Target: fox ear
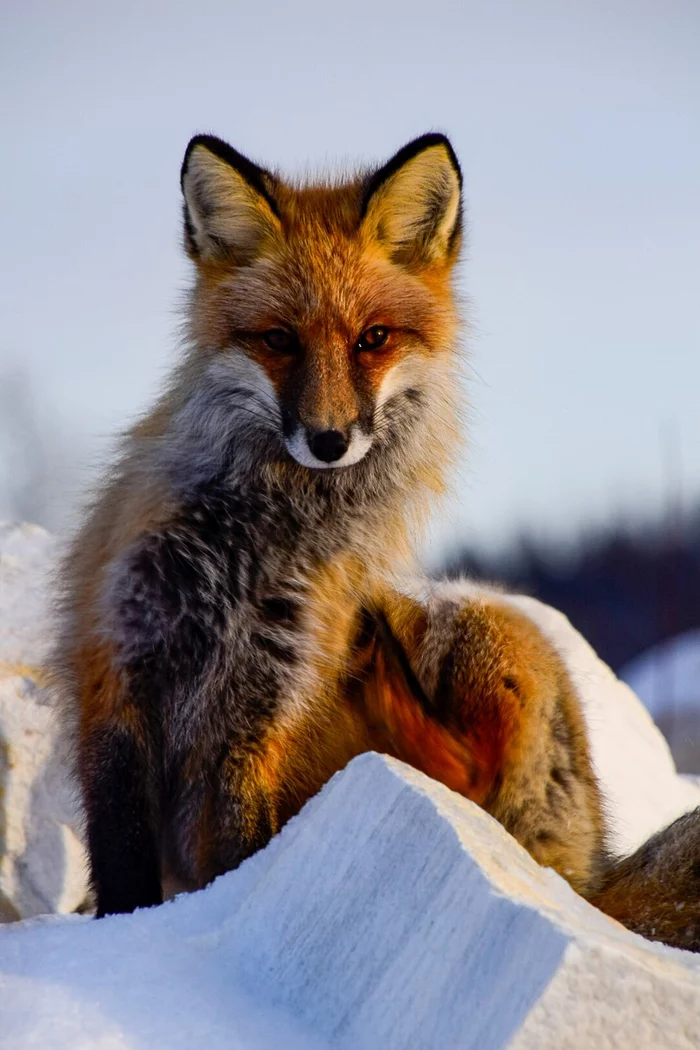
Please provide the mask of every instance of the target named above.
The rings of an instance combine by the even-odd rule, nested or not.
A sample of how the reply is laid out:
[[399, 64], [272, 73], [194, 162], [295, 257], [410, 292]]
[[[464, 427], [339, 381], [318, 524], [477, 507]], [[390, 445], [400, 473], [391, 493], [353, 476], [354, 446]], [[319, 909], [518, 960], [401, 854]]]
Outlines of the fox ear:
[[181, 185], [185, 201], [184, 213], [186, 249], [193, 259], [229, 258], [241, 264], [249, 263], [259, 253], [265, 242], [280, 232], [279, 214], [273, 195], [275, 179], [269, 172], [259, 167], [215, 136], [200, 135], [193, 138], [188, 145], [181, 170]]
[[401, 262], [421, 261], [427, 263], [437, 261], [453, 261], [459, 250], [462, 219], [461, 195], [462, 181], [460, 166], [449, 140], [442, 134], [427, 134], [407, 144], [385, 165], [371, 176], [366, 185], [362, 205], [363, 225], [371, 236], [386, 246], [392, 257]]

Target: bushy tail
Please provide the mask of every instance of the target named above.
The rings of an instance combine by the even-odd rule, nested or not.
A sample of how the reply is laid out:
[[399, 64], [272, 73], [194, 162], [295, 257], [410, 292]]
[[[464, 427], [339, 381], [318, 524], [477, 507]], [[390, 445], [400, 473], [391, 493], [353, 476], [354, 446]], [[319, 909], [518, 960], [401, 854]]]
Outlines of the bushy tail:
[[629, 929], [649, 939], [691, 951], [700, 951], [700, 808], [680, 817], [672, 824], [652, 837], [630, 856], [613, 864], [605, 874], [601, 890], [591, 899], [591, 903]]

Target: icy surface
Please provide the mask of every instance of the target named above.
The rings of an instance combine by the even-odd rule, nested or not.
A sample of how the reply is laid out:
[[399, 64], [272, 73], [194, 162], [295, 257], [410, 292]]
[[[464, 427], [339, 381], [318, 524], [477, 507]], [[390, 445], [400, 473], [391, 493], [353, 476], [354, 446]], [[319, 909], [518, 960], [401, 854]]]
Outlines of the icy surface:
[[263, 852], [207, 889], [146, 912], [96, 922], [62, 918], [0, 928], [0, 1045], [11, 1050], [85, 1050], [89, 1048], [169, 1050], [208, 1048], [382, 1050], [506, 1050], [603, 1050], [607, 1047], [687, 1050], [700, 1044], [700, 963], [695, 956], [653, 945], [629, 933], [591, 908], [551, 871], [538, 867], [504, 830], [480, 809], [398, 762], [368, 754], [350, 763]]

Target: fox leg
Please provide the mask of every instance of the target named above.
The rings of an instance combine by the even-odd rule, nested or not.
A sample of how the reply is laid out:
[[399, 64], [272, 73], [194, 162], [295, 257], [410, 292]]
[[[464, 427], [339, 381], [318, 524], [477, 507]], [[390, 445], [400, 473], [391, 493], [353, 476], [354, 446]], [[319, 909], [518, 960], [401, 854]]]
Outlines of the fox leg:
[[233, 748], [207, 791], [194, 831], [194, 882], [201, 888], [218, 876], [237, 867], [247, 858], [265, 846], [279, 829], [278, 808], [274, 792], [260, 774], [265, 759], [258, 756], [243, 756]]
[[[473, 741], [453, 731], [439, 719], [432, 700], [424, 690], [412, 666], [419, 653], [415, 649], [409, 654], [393, 632], [385, 617], [381, 614], [374, 622], [369, 644], [365, 646], [360, 660], [362, 689], [353, 692], [353, 703], [359, 703], [368, 732], [368, 746], [375, 750], [392, 755], [479, 804], [486, 798], [498, 769], [494, 763], [485, 763]], [[410, 640], [417, 642], [415, 633]]]
[[[202, 886], [265, 844], [277, 828], [274, 776], [283, 752], [271, 734], [281, 719], [279, 698], [290, 681], [296, 657], [293, 637], [282, 643], [267, 633], [268, 625], [258, 608], [245, 604], [234, 534], [227, 532], [230, 515], [204, 502], [158, 533], [141, 537], [110, 569], [102, 598], [106, 622], [102, 630], [112, 650], [105, 662], [112, 667], [134, 712], [138, 727], [151, 725], [151, 751], [135, 738], [128, 744], [128, 763], [133, 776], [133, 797], [125, 791], [125, 804], [139, 817], [134, 837], [145, 863], [152, 851], [145, 843], [148, 829], [155, 831], [166, 877]], [[131, 831], [123, 817], [113, 853], [119, 872], [130, 862]], [[98, 779], [94, 787], [96, 821], [110, 812], [110, 801]], [[87, 685], [85, 705], [96, 707], [102, 718], [105, 706]], [[150, 860], [152, 898], [155, 866]]]
[[[156, 810], [159, 791], [154, 774], [151, 751], [142, 721], [135, 710], [121, 702], [118, 716], [89, 721], [82, 727], [79, 750], [79, 771], [86, 817], [92, 888], [96, 898], [97, 916], [126, 912], [160, 903], [162, 898], [159, 851], [159, 815]], [[102, 695], [109, 689], [102, 681]]]
[[439, 586], [424, 602], [398, 594], [387, 594], [375, 617], [376, 629], [362, 696], [365, 718], [388, 743], [386, 750], [483, 806], [543, 865], [553, 867], [585, 896], [596, 891], [607, 862], [602, 804], [589, 753], [583, 718], [572, 684], [559, 656], [537, 627], [496, 595], [483, 598], [440, 594]]
[[[204, 611], [197, 595], [198, 577], [189, 551], [182, 553], [174, 536], [143, 537], [107, 575], [102, 599], [103, 619], [100, 641], [86, 643], [74, 657], [79, 695], [78, 769], [86, 813], [91, 872], [98, 916], [158, 904], [163, 900], [161, 867], [165, 820], [174, 800], [167, 795], [172, 783], [178, 780], [179, 755], [187, 749], [166, 735], [175, 710], [191, 697], [194, 712], [206, 709], [207, 685], [206, 672], [207, 660], [216, 660], [221, 647], [212, 619], [213, 597]], [[193, 578], [194, 596], [186, 592], [183, 582]]]

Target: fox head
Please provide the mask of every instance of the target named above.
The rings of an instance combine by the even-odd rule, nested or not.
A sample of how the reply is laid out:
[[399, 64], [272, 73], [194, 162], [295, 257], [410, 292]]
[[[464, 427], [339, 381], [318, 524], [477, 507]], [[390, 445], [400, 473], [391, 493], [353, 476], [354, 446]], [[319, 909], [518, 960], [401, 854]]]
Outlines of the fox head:
[[451, 426], [452, 373], [457, 321], [451, 278], [460, 247], [462, 215], [460, 167], [447, 137], [430, 133], [408, 144], [381, 168], [338, 184], [295, 186], [254, 163], [217, 138], [197, 135], [188, 145], [181, 172], [186, 250], [197, 267], [188, 331], [201, 384], [198, 426], [218, 427], [218, 442], [254, 435], [261, 455], [301, 465], [308, 471], [339, 471], [382, 456], [388, 450], [446, 443], [443, 431]]

